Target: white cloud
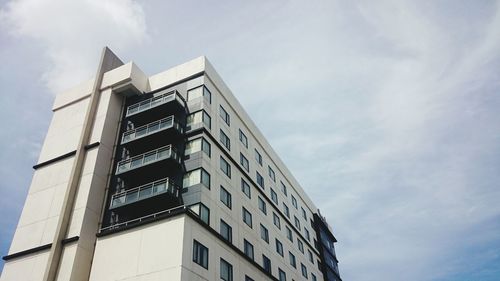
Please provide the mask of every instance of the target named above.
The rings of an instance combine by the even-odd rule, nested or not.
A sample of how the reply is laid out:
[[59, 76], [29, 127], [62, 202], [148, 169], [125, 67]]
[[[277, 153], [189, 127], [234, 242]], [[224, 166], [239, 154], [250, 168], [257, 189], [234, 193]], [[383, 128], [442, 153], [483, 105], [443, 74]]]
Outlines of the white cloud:
[[105, 46], [109, 46], [118, 52], [124, 52], [139, 45], [147, 39], [145, 17], [141, 6], [133, 0], [92, 0], [76, 1], [54, 0], [47, 1], [33, 0], [14, 0], [6, 4], [5, 8], [1, 10], [0, 21], [6, 30], [15, 36], [31, 38], [41, 45], [40, 55], [50, 60], [51, 64], [47, 69], [43, 78], [51, 91], [55, 94], [91, 77], [94, 73], [100, 50]]

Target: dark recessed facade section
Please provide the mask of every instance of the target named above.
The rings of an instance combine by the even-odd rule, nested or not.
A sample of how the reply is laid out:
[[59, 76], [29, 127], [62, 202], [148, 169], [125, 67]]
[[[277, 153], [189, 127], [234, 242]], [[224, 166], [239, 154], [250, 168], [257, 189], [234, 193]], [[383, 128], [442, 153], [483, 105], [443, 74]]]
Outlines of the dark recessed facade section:
[[338, 261], [336, 257], [334, 243], [338, 242], [337, 241], [329, 227], [324, 218], [319, 214], [314, 214], [313, 221], [317, 236], [316, 248], [317, 248], [320, 254], [321, 262], [320, 268], [323, 273], [324, 279], [326, 281], [342, 281], [339, 271], [338, 266]]

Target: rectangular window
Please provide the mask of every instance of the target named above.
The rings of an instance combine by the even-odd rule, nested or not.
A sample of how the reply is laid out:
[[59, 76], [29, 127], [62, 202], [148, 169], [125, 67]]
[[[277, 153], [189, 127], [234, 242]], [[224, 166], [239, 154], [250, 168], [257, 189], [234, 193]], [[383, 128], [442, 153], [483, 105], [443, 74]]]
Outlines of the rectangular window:
[[300, 223], [299, 219], [295, 216], [294, 217], [295, 226], [299, 231], [301, 230]]
[[311, 276], [312, 280], [311, 278], [312, 281], [317, 281], [317, 277], [312, 273], [311, 272]]
[[242, 207], [242, 217], [244, 222], [251, 228], [252, 228], [252, 216], [251, 214], [246, 208]]
[[283, 270], [279, 268], [278, 271], [279, 269], [279, 281], [286, 281], [286, 274]]
[[261, 154], [256, 150], [258, 149], [255, 149], [255, 158], [257, 162], [257, 164], [258, 162], [261, 167], [262, 165], [262, 158]]
[[305, 234], [306, 239], [310, 242], [310, 234], [307, 228], [304, 228]]
[[296, 268], [296, 259], [295, 255], [292, 254], [292, 252], [289, 252], [289, 257], [290, 265], [295, 268]]
[[255, 280], [246, 275], [245, 276], [245, 281], [255, 281]]
[[230, 178], [231, 178], [231, 167], [229, 163], [221, 156], [220, 157], [220, 168], [222, 172]]
[[199, 138], [187, 142], [184, 155], [186, 156], [197, 152], [202, 151], [208, 156], [210, 157], [211, 155], [211, 148], [210, 143], [203, 138]]
[[261, 238], [266, 242], [269, 243], [269, 233], [268, 229], [261, 224], [260, 225]]
[[222, 131], [222, 128], [220, 131], [220, 141], [230, 152], [230, 140], [228, 136]]
[[281, 242], [277, 239], [275, 239], [276, 249], [276, 251], [279, 255], [284, 256], [283, 250], [283, 246]]
[[232, 195], [222, 186], [220, 186], [220, 201], [230, 209], [232, 208]]
[[289, 218], [290, 218], [290, 214], [288, 206], [284, 203], [283, 202], [283, 207], [285, 215]]
[[304, 254], [304, 249], [303, 242], [297, 238], [298, 247], [300, 252]]
[[221, 257], [220, 262], [220, 276], [221, 280], [228, 281], [233, 281], [233, 266], [229, 263], [223, 259]]
[[203, 124], [209, 129], [211, 129], [211, 117], [204, 110], [200, 110], [200, 111], [195, 112], [187, 116], [186, 122], [187, 130], [190, 130], [195, 125], [199, 124]]
[[241, 189], [244, 194], [250, 199], [251, 199], [251, 191], [250, 187], [246, 181], [242, 179], [241, 180]]
[[258, 197], [258, 206], [260, 211], [261, 209], [262, 213], [263, 213], [267, 215], [267, 209], [266, 204], [263, 199], [259, 196]]
[[301, 263], [301, 268], [302, 276], [307, 279], [308, 278], [308, 274], [307, 269], [305, 265]]
[[308, 257], [310, 262], [314, 264], [314, 261], [312, 252], [308, 249]]
[[210, 91], [206, 88], [207, 87], [203, 85], [189, 90], [188, 89], [187, 96], [187, 101], [190, 101], [203, 96], [210, 104], [211, 102], [211, 95]]
[[205, 204], [200, 203], [199, 214], [200, 219], [208, 225], [210, 224], [210, 209], [204, 205]]
[[246, 136], [242, 131], [243, 130], [239, 129], [239, 139], [243, 145], [247, 148], [248, 148], [248, 140]]
[[273, 212], [273, 222], [275, 226], [279, 229], [281, 229], [280, 222], [280, 218], [276, 215], [277, 214]]
[[263, 259], [263, 266], [264, 270], [270, 274], [272, 274], [271, 264], [271, 260], [267, 257], [264, 255], [262, 255]]
[[272, 182], [276, 182], [275, 176], [275, 172], [274, 171], [270, 166], [268, 166], [268, 169], [269, 177], [274, 181]]
[[287, 194], [287, 188], [285, 184], [281, 181], [280, 182], [281, 186], [281, 190], [282, 192], [285, 196], [286, 198]]
[[301, 206], [302, 216], [307, 222], [307, 215], [306, 210], [302, 207]]
[[293, 236], [292, 231], [287, 225], [286, 228], [286, 235], [289, 240], [293, 243]]
[[205, 268], [206, 269], [208, 269], [208, 248], [203, 245], [197, 241], [193, 239], [193, 261], [197, 264]]
[[256, 180], [258, 185], [263, 189], [265, 188], [264, 185], [264, 179], [258, 171], [256, 171]]
[[296, 198], [292, 195], [291, 194], [292, 204], [297, 210], [298, 207]]
[[279, 205], [278, 202], [278, 197], [276, 192], [271, 188], [270, 190], [271, 194], [271, 198], [273, 202], [277, 205]]
[[227, 112], [222, 106], [221, 104], [219, 108], [219, 113], [222, 119], [229, 127], [230, 125], [230, 116]]
[[254, 248], [252, 244], [250, 243], [245, 239], [244, 240], [244, 251], [245, 255], [253, 260], [254, 260]]
[[232, 227], [225, 222], [225, 221], [221, 219], [220, 222], [220, 233], [223, 238], [227, 241], [231, 243], [232, 243]]
[[249, 172], [249, 162], [247, 158], [241, 153], [240, 154], [240, 163], [243, 168], [248, 172]]
[[210, 189], [210, 174], [207, 172], [202, 168], [185, 173], [183, 180], [183, 188], [184, 188], [198, 184], [202, 184], [209, 189]]

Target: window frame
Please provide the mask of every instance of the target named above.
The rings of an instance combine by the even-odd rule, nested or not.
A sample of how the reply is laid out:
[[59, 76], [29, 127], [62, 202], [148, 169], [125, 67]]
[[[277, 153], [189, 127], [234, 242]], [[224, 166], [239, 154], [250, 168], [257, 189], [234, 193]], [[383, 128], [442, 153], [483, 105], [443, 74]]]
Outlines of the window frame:
[[[220, 222], [219, 233], [224, 239], [226, 241], [232, 244], [232, 227], [226, 222], [222, 219], [220, 219]], [[223, 225], [225, 227], [227, 231], [227, 236], [229, 237], [225, 237], [225, 233], [223, 233], [223, 228], [222, 230]]]
[[242, 144], [248, 149], [248, 139], [247, 137], [240, 128], [239, 131], [239, 139]]
[[[192, 261], [195, 263], [208, 270], [209, 262], [209, 251], [208, 247], [207, 247], [195, 239], [193, 239], [193, 246]], [[202, 256], [206, 255], [206, 257], [205, 258]]]
[[[244, 223], [251, 228], [253, 228], [252, 214], [244, 207], [242, 205], [242, 218]], [[249, 221], [249, 222], [247, 221], [248, 219]]]
[[[228, 191], [221, 185], [220, 186], [220, 200], [224, 205], [230, 209], [232, 209], [232, 194]], [[222, 196], [225, 195], [224, 197]]]
[[224, 174], [230, 178], [231, 178], [231, 166], [228, 161], [226, 161], [221, 155], [220, 158], [220, 169]]
[[222, 105], [219, 105], [219, 115], [225, 123], [229, 126], [230, 126], [230, 116], [229, 114]]

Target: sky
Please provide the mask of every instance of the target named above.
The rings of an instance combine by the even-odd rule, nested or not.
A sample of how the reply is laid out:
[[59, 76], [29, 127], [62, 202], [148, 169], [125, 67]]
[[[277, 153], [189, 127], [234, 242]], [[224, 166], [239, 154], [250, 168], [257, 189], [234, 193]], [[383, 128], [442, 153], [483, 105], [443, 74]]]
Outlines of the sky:
[[317, 1], [170, 1], [94, 0], [76, 1], [54, 0], [0, 0], [0, 119], [2, 123], [0, 142], [0, 255], [6, 255], [18, 221], [51, 116], [51, 106], [56, 94], [90, 78], [96, 69], [102, 47], [108, 46], [125, 61], [134, 61], [148, 76], [205, 54], [288, 167], [333, 227], [342, 280], [370, 281], [386, 280], [427, 281], [442, 280], [465, 281], [500, 281], [500, 1], [437, 0], [433, 1], [371, 1], [341, 0]]

